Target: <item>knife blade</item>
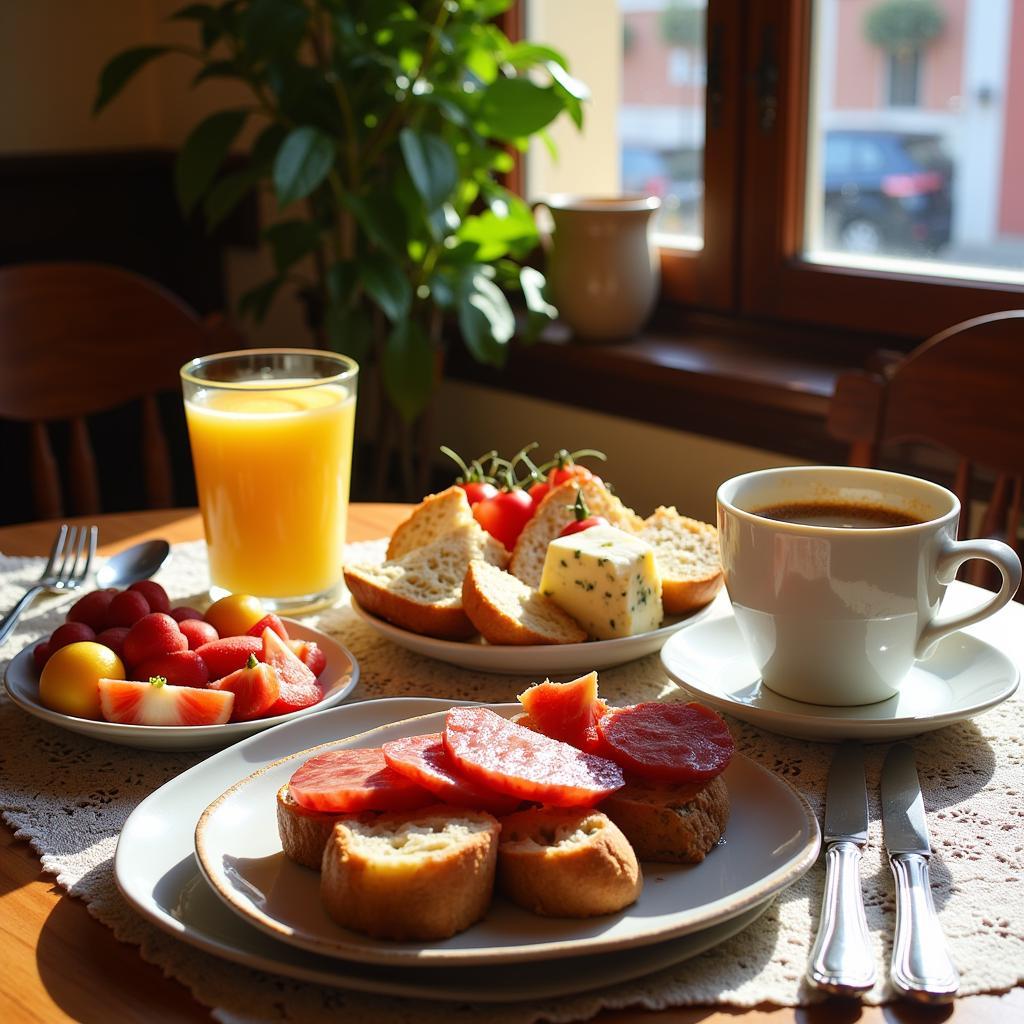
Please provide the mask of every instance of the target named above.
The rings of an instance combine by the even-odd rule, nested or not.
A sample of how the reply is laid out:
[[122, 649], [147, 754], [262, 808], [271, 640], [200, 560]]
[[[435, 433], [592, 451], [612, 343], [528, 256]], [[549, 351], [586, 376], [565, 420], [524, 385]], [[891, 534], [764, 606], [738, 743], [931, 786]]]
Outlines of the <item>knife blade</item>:
[[948, 953], [931, 894], [928, 862], [931, 854], [923, 799], [912, 748], [906, 744], [897, 744], [890, 749], [884, 762], [881, 780], [882, 812], [884, 840], [896, 885], [896, 926], [890, 970], [892, 984], [902, 994], [922, 1002], [938, 1003], [951, 1001], [959, 986], [959, 974]]
[[848, 741], [838, 747], [833, 758], [827, 783], [824, 835], [826, 846], [826, 877], [818, 931], [808, 959], [807, 978], [816, 988], [843, 995], [858, 995], [872, 988], [876, 975], [875, 961], [869, 938], [862, 898], [860, 872], [861, 849], [867, 842], [868, 810], [862, 745]]

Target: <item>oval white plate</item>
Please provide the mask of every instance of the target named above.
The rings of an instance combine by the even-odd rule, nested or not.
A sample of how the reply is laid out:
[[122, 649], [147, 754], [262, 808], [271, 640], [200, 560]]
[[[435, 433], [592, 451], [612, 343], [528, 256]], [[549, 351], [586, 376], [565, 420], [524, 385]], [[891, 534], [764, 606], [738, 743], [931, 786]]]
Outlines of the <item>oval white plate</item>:
[[915, 664], [897, 696], [875, 704], [841, 707], [809, 704], [784, 697], [765, 687], [732, 615], [706, 622], [671, 639], [662, 649], [661, 659], [666, 672], [685, 689], [716, 709], [772, 732], [807, 739], [831, 741], [849, 739], [888, 741], [909, 737], [978, 715], [1010, 697], [1018, 687], [1019, 673], [1012, 661], [985, 641], [962, 631], [941, 639], [931, 657]]
[[299, 748], [336, 740], [391, 722], [448, 708], [450, 702], [429, 698], [391, 698], [356, 703], [269, 730], [218, 753], [166, 783], [143, 801], [128, 818], [119, 837], [114, 863], [115, 879], [122, 894], [135, 909], [162, 930], [198, 948], [234, 962], [309, 981], [396, 996], [488, 1002], [534, 1001], [598, 988], [636, 978], [695, 956], [744, 929], [771, 905], [771, 899], [717, 925], [663, 943], [600, 955], [507, 965], [497, 972], [488, 964], [478, 967], [398, 967], [354, 963], [310, 953], [270, 937], [227, 908], [198, 871], [193, 846], [194, 825], [207, 805], [244, 772]]
[[[325, 913], [319, 895], [319, 874], [289, 861], [282, 852], [276, 822], [276, 792], [311, 754], [307, 748], [271, 764], [238, 781], [207, 808], [196, 829], [196, 851], [201, 870], [219, 896], [248, 921], [278, 939], [319, 954], [375, 964], [452, 966], [514, 963], [608, 952], [653, 944], [708, 928], [753, 908], [793, 882], [813, 864], [821, 841], [817, 822], [803, 798], [775, 775], [737, 754], [725, 774], [733, 809], [724, 839], [700, 865], [648, 864], [645, 888], [636, 904], [615, 915], [572, 921], [539, 917], [496, 897], [485, 919], [452, 939], [428, 943], [397, 943], [368, 938], [338, 927]], [[387, 725], [345, 740], [322, 745], [319, 750], [375, 746], [396, 738], [443, 730], [444, 712]], [[522, 709], [519, 704], [490, 705], [506, 717]]]
[[318, 681], [324, 692], [323, 700], [311, 707], [275, 717], [218, 725], [196, 726], [157, 726], [131, 725], [79, 718], [54, 711], [39, 703], [38, 680], [33, 663], [32, 650], [39, 641], [30, 644], [11, 660], [4, 675], [4, 685], [12, 700], [29, 714], [74, 732], [121, 745], [145, 749], [174, 750], [199, 750], [220, 748], [273, 726], [335, 706], [345, 699], [358, 682], [359, 668], [355, 657], [343, 646], [328, 635], [293, 620], [285, 620], [291, 638], [316, 642], [326, 655], [327, 663]]
[[595, 640], [577, 644], [525, 645], [492, 645], [481, 639], [465, 641], [442, 640], [411, 632], [373, 615], [361, 607], [353, 597], [351, 603], [354, 612], [381, 635], [415, 653], [464, 668], [492, 673], [516, 675], [542, 673], [547, 676], [576, 674], [613, 667], [659, 651], [670, 636], [706, 617], [723, 597], [721, 593], [713, 602], [686, 616], [672, 619], [659, 629], [629, 637], [606, 640]]

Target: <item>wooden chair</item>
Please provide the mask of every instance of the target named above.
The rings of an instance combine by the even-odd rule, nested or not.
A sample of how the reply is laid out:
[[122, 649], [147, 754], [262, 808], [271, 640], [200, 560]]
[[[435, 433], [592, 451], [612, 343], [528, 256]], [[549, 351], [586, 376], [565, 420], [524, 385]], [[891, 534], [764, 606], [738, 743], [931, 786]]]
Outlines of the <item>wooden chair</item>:
[[[67, 513], [92, 514], [101, 511], [99, 479], [86, 417], [138, 400], [141, 406], [141, 443], [145, 496], [150, 508], [173, 504], [171, 462], [156, 397], [159, 392], [179, 390], [178, 370], [184, 362], [201, 354], [243, 346], [240, 338], [219, 316], [203, 320], [169, 292], [138, 275], [109, 266], [84, 263], [47, 263], [0, 267], [0, 418], [29, 424], [31, 486], [36, 516], [54, 519]], [[67, 477], [71, 508], [67, 508], [48, 425], [58, 421], [68, 421]]]
[[[989, 502], [977, 534], [1004, 540], [1021, 553], [1022, 480], [1024, 476], [1024, 309], [978, 317], [956, 325], [932, 337], [904, 358], [881, 354], [872, 370], [840, 375], [829, 412], [828, 429], [834, 437], [850, 443], [849, 464], [873, 467], [885, 445], [904, 442], [921, 443], [951, 451], [957, 460], [952, 488], [961, 501], [960, 536], [965, 536], [972, 522], [972, 500], [980, 466], [995, 473]], [[988, 586], [993, 577], [987, 564], [973, 559], [965, 568], [966, 580]]]

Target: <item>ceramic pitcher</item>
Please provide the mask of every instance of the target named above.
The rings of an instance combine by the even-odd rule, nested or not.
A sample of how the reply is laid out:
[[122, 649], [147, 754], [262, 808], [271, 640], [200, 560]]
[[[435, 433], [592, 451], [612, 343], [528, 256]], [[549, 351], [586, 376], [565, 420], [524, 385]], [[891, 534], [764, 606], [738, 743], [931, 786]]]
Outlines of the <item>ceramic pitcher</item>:
[[[535, 204], [546, 252], [547, 274], [553, 299], [561, 318], [580, 340], [609, 340], [627, 338], [639, 330], [650, 316], [657, 296], [660, 275], [657, 251], [653, 242], [652, 223], [661, 201], [655, 196], [624, 196], [606, 199], [556, 194]], [[544, 225], [545, 210], [550, 211], [550, 224]]]

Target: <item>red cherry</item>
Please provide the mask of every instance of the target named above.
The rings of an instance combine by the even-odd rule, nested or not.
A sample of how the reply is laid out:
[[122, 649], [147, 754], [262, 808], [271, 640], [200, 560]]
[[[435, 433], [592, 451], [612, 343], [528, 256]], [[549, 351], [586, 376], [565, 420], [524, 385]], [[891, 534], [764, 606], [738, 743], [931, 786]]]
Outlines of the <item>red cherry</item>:
[[50, 656], [62, 648], [72, 643], [95, 640], [96, 632], [88, 625], [83, 622], [66, 622], [55, 630], [49, 640]]
[[[181, 632], [176, 622], [168, 615], [161, 613], [150, 613], [139, 619], [131, 628], [124, 642], [125, 659], [129, 666], [135, 666], [161, 655], [188, 650], [188, 640]], [[150, 673], [156, 675], [164, 673]]]
[[47, 640], [36, 645], [33, 650], [33, 660], [36, 673], [40, 674], [50, 655], [50, 645]]
[[130, 585], [129, 589], [141, 593], [146, 599], [152, 612], [165, 613], [170, 612], [170, 602], [166, 591], [160, 584], [150, 580], [141, 580]]
[[179, 606], [170, 610], [168, 614], [178, 622], [189, 620], [204, 620], [203, 614], [195, 609], [187, 606]]
[[187, 619], [178, 623], [178, 627], [187, 640], [189, 649], [194, 651], [205, 644], [220, 639], [217, 631], [210, 623], [197, 619]]
[[95, 641], [107, 647], [115, 653], [123, 661], [125, 660], [124, 649], [125, 639], [130, 631], [129, 627], [111, 627], [97, 634]]
[[91, 627], [94, 631], [98, 632], [104, 629], [106, 625], [109, 606], [118, 591], [113, 588], [91, 592], [84, 595], [73, 605], [66, 617], [68, 622], [81, 622]]
[[106, 627], [119, 626], [125, 626], [129, 627], [149, 613], [151, 609], [145, 597], [141, 592], [134, 590], [127, 590], [115, 595], [109, 606], [106, 621]]

